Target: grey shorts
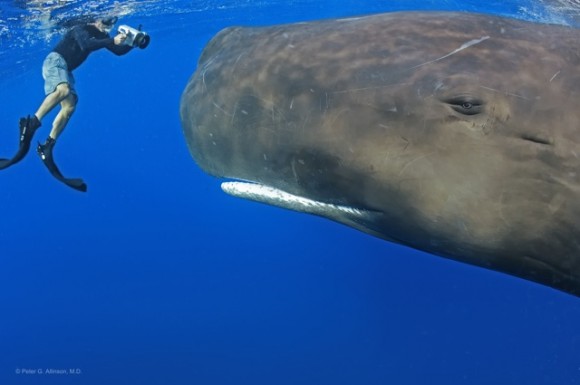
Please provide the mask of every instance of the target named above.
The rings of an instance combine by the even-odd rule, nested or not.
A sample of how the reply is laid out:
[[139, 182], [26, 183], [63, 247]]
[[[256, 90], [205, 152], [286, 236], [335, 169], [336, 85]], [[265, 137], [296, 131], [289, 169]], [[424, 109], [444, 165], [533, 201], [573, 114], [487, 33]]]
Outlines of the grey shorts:
[[58, 85], [64, 83], [68, 83], [71, 91], [76, 94], [75, 87], [74, 89], [75, 81], [73, 74], [68, 71], [67, 63], [61, 55], [55, 52], [51, 52], [44, 60], [42, 70], [42, 75], [45, 81], [44, 89], [46, 95], [48, 95], [55, 91]]

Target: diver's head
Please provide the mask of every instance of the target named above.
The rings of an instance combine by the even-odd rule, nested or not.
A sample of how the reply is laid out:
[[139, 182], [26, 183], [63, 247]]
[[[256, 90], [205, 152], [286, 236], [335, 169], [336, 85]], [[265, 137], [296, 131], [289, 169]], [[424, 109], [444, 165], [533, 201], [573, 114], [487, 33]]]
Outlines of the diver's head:
[[118, 18], [113, 16], [114, 17], [105, 17], [97, 19], [96, 23], [95, 24], [100, 31], [103, 32], [110, 33], [113, 28], [114, 24], [117, 22]]

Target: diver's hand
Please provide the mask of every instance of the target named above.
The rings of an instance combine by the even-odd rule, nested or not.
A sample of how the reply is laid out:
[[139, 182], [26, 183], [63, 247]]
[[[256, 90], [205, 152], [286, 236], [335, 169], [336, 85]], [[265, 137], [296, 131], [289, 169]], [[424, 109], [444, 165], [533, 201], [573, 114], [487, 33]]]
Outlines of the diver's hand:
[[121, 45], [123, 44], [127, 37], [127, 35], [122, 33], [118, 33], [114, 38], [114, 44], [117, 45]]

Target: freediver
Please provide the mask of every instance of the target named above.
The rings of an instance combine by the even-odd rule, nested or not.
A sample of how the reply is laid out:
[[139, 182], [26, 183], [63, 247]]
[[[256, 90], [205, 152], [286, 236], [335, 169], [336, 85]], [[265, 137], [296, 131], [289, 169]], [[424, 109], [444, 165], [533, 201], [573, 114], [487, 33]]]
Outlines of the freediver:
[[92, 52], [105, 48], [118, 56], [124, 55], [131, 51], [133, 46], [123, 44], [127, 38], [127, 34], [119, 33], [114, 37], [110, 37], [110, 32], [117, 21], [117, 17], [98, 18], [91, 22], [77, 25], [69, 30], [44, 60], [42, 68], [42, 75], [45, 82], [44, 89], [46, 97], [36, 112], [20, 119], [19, 124], [20, 136], [18, 153], [11, 159], [0, 159], [0, 171], [22, 160], [29, 151], [32, 139], [42, 120], [53, 108], [60, 104], [60, 110], [54, 119], [50, 133], [44, 144], [38, 143], [37, 152], [43, 162], [54, 177], [60, 181], [77, 190], [85, 192], [88, 188], [82, 179], [64, 177], [56, 166], [52, 154], [56, 141], [63, 131], [75, 110], [78, 98], [75, 88], [75, 81], [72, 72], [82, 64]]

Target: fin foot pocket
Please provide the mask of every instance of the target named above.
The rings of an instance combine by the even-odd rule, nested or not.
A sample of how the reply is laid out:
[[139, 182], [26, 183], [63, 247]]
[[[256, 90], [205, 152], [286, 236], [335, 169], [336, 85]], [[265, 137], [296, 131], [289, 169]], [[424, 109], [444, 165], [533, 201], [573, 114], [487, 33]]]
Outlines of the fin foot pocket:
[[49, 171], [56, 179], [70, 187], [78, 191], [85, 192], [87, 191], [87, 185], [82, 179], [78, 178], [68, 178], [64, 177], [58, 168], [54, 161], [52, 152], [55, 142], [55, 140], [49, 137], [45, 144], [38, 143], [37, 152], [43, 162]]
[[0, 170], [7, 168], [19, 162], [26, 156], [29, 151], [32, 139], [37, 129], [41, 126], [40, 122], [34, 114], [33, 117], [28, 116], [25, 118], [21, 118], [19, 122], [19, 130], [20, 134], [19, 141], [19, 148], [16, 154], [10, 159], [0, 159]]

